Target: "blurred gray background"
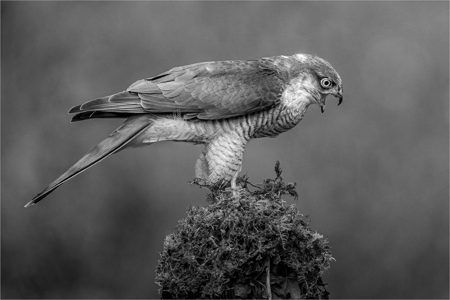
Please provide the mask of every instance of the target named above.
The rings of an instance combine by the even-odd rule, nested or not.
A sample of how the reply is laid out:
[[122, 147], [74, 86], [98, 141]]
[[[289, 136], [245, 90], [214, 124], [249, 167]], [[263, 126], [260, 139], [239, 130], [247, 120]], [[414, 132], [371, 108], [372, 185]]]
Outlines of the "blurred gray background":
[[60, 187], [39, 205], [24, 210], [23, 205], [117, 127], [122, 120], [94, 120], [71, 124], [67, 109], [88, 100], [121, 91], [136, 80], [156, 75], [173, 67], [203, 61], [258, 58], [280, 54], [311, 53], [327, 59], [340, 74], [344, 82], [345, 98], [342, 107], [330, 98], [324, 115], [317, 106], [311, 106], [303, 121], [297, 127], [275, 139], [261, 139], [250, 142], [245, 153], [243, 169], [255, 183], [274, 176], [274, 161], [281, 160], [285, 180], [298, 182], [298, 209], [311, 217], [311, 227], [327, 237], [336, 261], [324, 278], [332, 298], [449, 298], [449, 6], [448, 2], [65, 2], [2, 2], [1, 7], [1, 130], [1, 197], [1, 264], [2, 298], [160, 298], [153, 280], [164, 237], [172, 231], [190, 205], [205, 205], [206, 191], [189, 185], [200, 149], [194, 146], [180, 143], [160, 143], [144, 148], [120, 152]]

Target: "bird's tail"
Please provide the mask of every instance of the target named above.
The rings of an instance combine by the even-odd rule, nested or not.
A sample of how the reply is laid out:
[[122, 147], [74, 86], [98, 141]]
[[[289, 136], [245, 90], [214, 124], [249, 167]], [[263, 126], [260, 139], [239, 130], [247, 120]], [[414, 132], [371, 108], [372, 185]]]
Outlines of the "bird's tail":
[[58, 178], [44, 189], [44, 190], [35, 196], [30, 202], [25, 205], [25, 208], [40, 201], [59, 186], [70, 179], [87, 169], [104, 159], [110, 155], [121, 150], [136, 137], [149, 127], [153, 123], [154, 119], [149, 115], [140, 115], [138, 116], [130, 117], [125, 123], [118, 128], [107, 138], [101, 142]]

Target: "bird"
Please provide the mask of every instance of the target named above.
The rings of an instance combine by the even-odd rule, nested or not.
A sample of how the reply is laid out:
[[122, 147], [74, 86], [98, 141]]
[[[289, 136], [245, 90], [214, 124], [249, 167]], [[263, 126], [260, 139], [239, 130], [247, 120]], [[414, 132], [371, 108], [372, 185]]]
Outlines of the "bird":
[[33, 198], [25, 207], [36, 204], [62, 184], [111, 155], [127, 148], [145, 146], [161, 141], [179, 141], [204, 145], [199, 158], [195, 164], [195, 177], [201, 179], [206, 183], [212, 185], [222, 182], [228, 183], [232, 189], [236, 189], [236, 180], [242, 167], [243, 154], [247, 143], [252, 139], [276, 136], [291, 129], [298, 124], [311, 104], [318, 105], [323, 113], [327, 96], [331, 95], [337, 98], [339, 106], [343, 99], [343, 87], [341, 78], [331, 64], [316, 55], [306, 54], [296, 54], [289, 56], [281, 55], [252, 60], [235, 60], [202, 62], [173, 68], [156, 76], [136, 81], [124, 91], [88, 101], [69, 110], [73, 116], [71, 122], [100, 118], [126, 118], [125, 122], [59, 177]]

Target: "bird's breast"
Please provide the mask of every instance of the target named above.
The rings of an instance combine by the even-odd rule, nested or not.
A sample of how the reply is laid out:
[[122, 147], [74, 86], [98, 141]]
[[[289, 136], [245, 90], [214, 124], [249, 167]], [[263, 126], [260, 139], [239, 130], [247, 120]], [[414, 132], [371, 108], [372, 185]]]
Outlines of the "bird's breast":
[[161, 141], [177, 141], [195, 143], [208, 143], [217, 138], [228, 135], [236, 136], [244, 142], [254, 138], [269, 137], [274, 137], [292, 128], [299, 123], [306, 111], [308, 105], [302, 105], [294, 107], [287, 107], [284, 105], [279, 105], [269, 109], [239, 117], [216, 120], [186, 120], [172, 116], [158, 117], [151, 126], [131, 143], [129, 147], [141, 146]]
[[191, 138], [196, 141], [203, 141], [207, 142], [219, 136], [232, 134], [233, 135], [238, 135], [247, 141], [254, 138], [269, 137], [274, 137], [292, 128], [298, 124], [306, 112], [308, 105], [304, 104], [296, 107], [287, 107], [283, 105], [276, 106], [269, 109], [239, 117], [207, 121], [198, 120], [194, 121], [186, 121], [186, 130]]
[[308, 105], [301, 106], [295, 107], [288, 107], [281, 105], [265, 111], [263, 111], [253, 116], [248, 116], [250, 123], [254, 123], [249, 132], [249, 138], [274, 137], [280, 134], [291, 129], [299, 123], [303, 117], [307, 110]]

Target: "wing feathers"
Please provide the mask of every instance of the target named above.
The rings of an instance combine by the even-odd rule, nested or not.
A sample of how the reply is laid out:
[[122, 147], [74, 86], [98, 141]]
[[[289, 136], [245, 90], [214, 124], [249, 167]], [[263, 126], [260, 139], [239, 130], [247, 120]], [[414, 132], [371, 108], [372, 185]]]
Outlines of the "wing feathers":
[[161, 92], [157, 84], [151, 81], [149, 81], [145, 79], [137, 81], [128, 87], [127, 91], [129, 92], [138, 93], [157, 94], [161, 93]]
[[109, 96], [89, 101], [73, 108], [68, 112], [80, 114], [72, 119], [74, 121], [97, 117], [116, 117], [122, 113], [124, 117], [138, 113], [177, 113], [188, 114], [188, 118], [195, 117], [202, 119], [219, 119], [232, 117], [262, 110], [277, 104], [287, 83], [281, 76], [274, 64], [269, 66], [267, 61], [232, 61], [200, 63], [181, 67], [174, 68], [166, 72], [154, 77], [137, 81], [131, 85], [126, 91]]

